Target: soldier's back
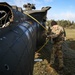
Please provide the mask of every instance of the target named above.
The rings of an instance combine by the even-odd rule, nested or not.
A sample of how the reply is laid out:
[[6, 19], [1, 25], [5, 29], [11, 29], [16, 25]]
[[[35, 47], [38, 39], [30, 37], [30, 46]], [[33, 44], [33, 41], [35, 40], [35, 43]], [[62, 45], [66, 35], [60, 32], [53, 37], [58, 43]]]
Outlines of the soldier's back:
[[65, 31], [62, 29], [64, 28], [58, 25], [55, 25], [51, 27], [52, 33], [56, 33], [55, 34]]
[[58, 25], [54, 25], [53, 27], [52, 25], [51, 31], [52, 29], [51, 33], [59, 36], [56, 37], [54, 38], [53, 39], [54, 42], [58, 42], [62, 41], [64, 37], [63, 38], [64, 32], [64, 30], [62, 26]]

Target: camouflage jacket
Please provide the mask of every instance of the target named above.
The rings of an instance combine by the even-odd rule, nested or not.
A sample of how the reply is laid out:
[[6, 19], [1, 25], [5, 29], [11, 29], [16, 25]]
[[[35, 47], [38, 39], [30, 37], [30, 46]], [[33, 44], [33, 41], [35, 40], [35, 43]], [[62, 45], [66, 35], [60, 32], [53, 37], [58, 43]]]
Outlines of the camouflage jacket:
[[64, 41], [65, 36], [66, 38], [66, 33], [63, 27], [62, 27], [58, 25], [53, 25], [51, 28], [51, 32], [49, 36], [53, 39], [54, 42]]

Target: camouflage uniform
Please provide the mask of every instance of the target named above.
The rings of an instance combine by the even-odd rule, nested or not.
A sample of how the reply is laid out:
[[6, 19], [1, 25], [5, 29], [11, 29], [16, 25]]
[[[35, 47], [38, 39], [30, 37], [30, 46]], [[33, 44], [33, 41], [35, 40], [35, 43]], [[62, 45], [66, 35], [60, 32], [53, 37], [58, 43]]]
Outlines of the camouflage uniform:
[[63, 61], [63, 53], [61, 49], [62, 49], [62, 44], [64, 40], [64, 38], [66, 35], [65, 34], [65, 30], [63, 29], [64, 28], [58, 25], [53, 25], [51, 28], [51, 34], [47, 37], [51, 37], [53, 44], [52, 53], [51, 51], [51, 56], [50, 65], [54, 64], [55, 58], [55, 56], [57, 56], [59, 61], [59, 66], [60, 68], [64, 66]]

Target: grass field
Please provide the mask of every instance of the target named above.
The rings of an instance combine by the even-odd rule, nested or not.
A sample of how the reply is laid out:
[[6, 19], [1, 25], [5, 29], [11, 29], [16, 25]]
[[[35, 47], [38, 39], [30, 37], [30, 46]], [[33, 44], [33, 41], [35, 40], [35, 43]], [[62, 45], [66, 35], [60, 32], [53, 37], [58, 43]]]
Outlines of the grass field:
[[65, 29], [66, 33], [66, 39], [68, 42], [70, 48], [74, 50], [75, 50], [75, 29]]
[[75, 29], [65, 29], [66, 33], [67, 40], [68, 39], [70, 39], [75, 40]]

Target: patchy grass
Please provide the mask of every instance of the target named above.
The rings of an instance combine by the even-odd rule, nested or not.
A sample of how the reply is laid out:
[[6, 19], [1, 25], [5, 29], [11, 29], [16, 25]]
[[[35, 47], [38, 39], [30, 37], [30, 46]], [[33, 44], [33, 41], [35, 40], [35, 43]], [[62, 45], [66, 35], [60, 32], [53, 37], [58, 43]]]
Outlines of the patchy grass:
[[75, 29], [65, 29], [66, 33], [67, 40], [68, 39], [75, 40]]
[[75, 50], [75, 29], [65, 29], [66, 33], [67, 40], [69, 43], [69, 47], [74, 50]]

